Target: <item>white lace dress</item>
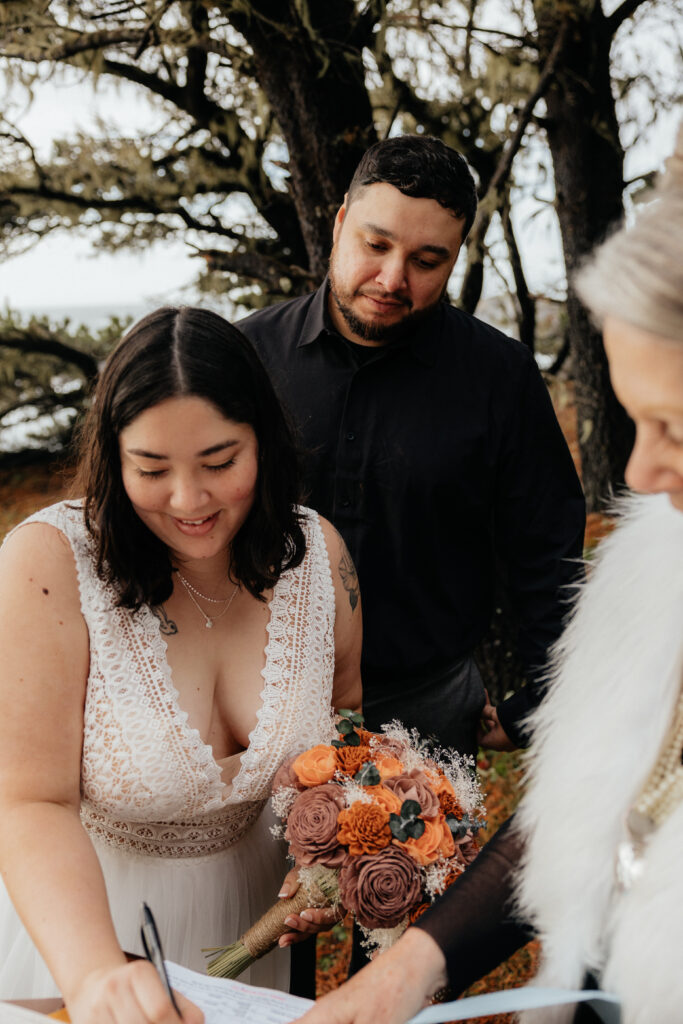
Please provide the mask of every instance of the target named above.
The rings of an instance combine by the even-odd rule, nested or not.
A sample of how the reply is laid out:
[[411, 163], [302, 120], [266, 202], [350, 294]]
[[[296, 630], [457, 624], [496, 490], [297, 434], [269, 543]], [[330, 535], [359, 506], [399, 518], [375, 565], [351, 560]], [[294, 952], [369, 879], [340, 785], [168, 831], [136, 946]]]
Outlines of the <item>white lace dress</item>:
[[[75, 554], [83, 613], [89, 631], [90, 665], [84, 716], [84, 741], [81, 770], [81, 818], [101, 862], [117, 936], [124, 950], [140, 954], [139, 913], [144, 898], [154, 911], [167, 958], [203, 972], [206, 960], [200, 949], [233, 942], [275, 899], [287, 868], [283, 846], [271, 837], [270, 784], [276, 769], [286, 757], [314, 744], [329, 741], [333, 732], [331, 705], [334, 658], [334, 591], [324, 538], [316, 514], [307, 510], [303, 525], [308, 549], [301, 565], [285, 573], [275, 587], [271, 602], [261, 707], [238, 773], [230, 786], [225, 785], [211, 749], [187, 723], [187, 716], [179, 707], [158, 618], [145, 606], [136, 614], [114, 606], [113, 594], [94, 573], [92, 545], [80, 511], [61, 502], [25, 520], [52, 524], [66, 535]], [[18, 918], [0, 882], [0, 999], [55, 995], [57, 987]], [[289, 951], [275, 950], [241, 976], [250, 983], [288, 989]]]

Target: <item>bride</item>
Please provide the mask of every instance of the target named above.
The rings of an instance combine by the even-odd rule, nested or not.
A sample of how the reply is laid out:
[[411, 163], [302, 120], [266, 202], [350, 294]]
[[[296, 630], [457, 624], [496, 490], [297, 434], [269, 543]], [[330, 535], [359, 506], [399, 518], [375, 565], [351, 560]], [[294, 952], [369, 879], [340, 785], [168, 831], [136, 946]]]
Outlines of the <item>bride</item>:
[[[332, 707], [359, 707], [360, 611], [343, 541], [328, 523], [300, 505], [296, 457], [289, 429], [261, 364], [240, 332], [208, 310], [163, 308], [133, 326], [106, 363], [84, 428], [78, 481], [83, 500], [59, 503], [29, 518], [8, 536], [0, 555], [0, 871], [0, 998], [47, 996], [62, 991], [73, 1024], [177, 1020], [152, 966], [127, 962], [124, 952], [140, 953], [139, 914], [143, 899], [153, 908], [167, 958], [200, 970], [205, 963], [201, 949], [231, 942], [271, 904], [276, 892], [293, 893], [282, 849], [269, 833], [267, 799], [273, 775], [285, 757], [332, 737]], [[245, 980], [286, 989], [289, 955], [283, 948], [258, 962]], [[326, 911], [293, 918], [287, 942], [327, 922]], [[201, 1021], [200, 1011], [181, 1000], [185, 1020]]]

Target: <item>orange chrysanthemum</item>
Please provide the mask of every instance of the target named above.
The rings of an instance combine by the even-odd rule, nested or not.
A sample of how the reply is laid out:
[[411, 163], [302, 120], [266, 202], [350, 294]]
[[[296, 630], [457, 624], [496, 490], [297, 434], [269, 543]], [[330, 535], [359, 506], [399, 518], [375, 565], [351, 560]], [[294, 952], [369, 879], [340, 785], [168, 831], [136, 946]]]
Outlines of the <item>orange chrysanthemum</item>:
[[410, 924], [414, 924], [432, 905], [428, 902], [422, 902], [413, 908], [409, 913], [409, 920]]
[[332, 746], [322, 744], [313, 747], [299, 755], [292, 763], [292, 769], [302, 786], [311, 787], [330, 781], [333, 777], [337, 768], [337, 762], [336, 749]]
[[359, 746], [347, 746], [336, 748], [337, 765], [338, 769], [349, 776], [354, 776], [364, 763], [372, 760], [370, 749], [367, 745], [362, 744]]
[[455, 816], [460, 821], [464, 815], [464, 811], [461, 805], [453, 793], [444, 789], [438, 793], [439, 803], [444, 816], [451, 814]]
[[392, 839], [389, 824], [389, 813], [376, 804], [356, 802], [349, 808], [339, 813], [337, 837], [340, 843], [348, 847], [349, 853], [354, 856], [375, 853], [389, 845]]

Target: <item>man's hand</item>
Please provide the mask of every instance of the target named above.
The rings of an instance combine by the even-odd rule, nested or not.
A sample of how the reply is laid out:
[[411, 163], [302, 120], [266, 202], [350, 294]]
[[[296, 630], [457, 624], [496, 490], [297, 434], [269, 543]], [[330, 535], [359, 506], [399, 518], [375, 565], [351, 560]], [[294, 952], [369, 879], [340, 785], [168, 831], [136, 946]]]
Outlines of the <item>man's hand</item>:
[[397, 943], [336, 990], [321, 998], [301, 1019], [301, 1024], [402, 1024], [425, 1006], [432, 995], [447, 984], [444, 955], [430, 935], [418, 928], [409, 928]]
[[516, 745], [509, 737], [500, 723], [496, 707], [492, 705], [487, 691], [485, 689], [486, 702], [482, 712], [481, 721], [477, 736], [479, 744], [485, 748], [500, 751], [511, 751], [517, 749]]

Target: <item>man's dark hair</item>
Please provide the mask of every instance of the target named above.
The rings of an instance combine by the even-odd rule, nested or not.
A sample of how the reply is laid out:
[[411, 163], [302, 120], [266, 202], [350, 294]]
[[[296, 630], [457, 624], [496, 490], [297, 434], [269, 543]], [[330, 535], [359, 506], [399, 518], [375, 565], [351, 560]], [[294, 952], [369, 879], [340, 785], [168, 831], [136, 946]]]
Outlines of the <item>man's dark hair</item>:
[[226, 418], [253, 427], [258, 443], [259, 471], [254, 504], [231, 545], [231, 575], [256, 597], [276, 583], [282, 572], [301, 563], [306, 548], [296, 506], [301, 498], [299, 460], [292, 433], [267, 374], [248, 340], [222, 317], [206, 309], [162, 307], [133, 326], [107, 360], [81, 432], [80, 457], [76, 485], [85, 499], [85, 520], [96, 546], [97, 574], [117, 589], [119, 605], [135, 609], [144, 603], [158, 605], [172, 593], [172, 567], [167, 546], [149, 530], [136, 513], [123, 487], [118, 436], [139, 414], [171, 397], [194, 396], [206, 399]]
[[347, 192], [347, 205], [361, 188], [377, 183], [388, 183], [409, 197], [433, 199], [460, 218], [464, 218], [463, 240], [473, 224], [477, 205], [476, 186], [468, 165], [463, 156], [437, 138], [429, 136], [406, 135], [390, 138], [376, 143], [367, 150], [357, 167]]

